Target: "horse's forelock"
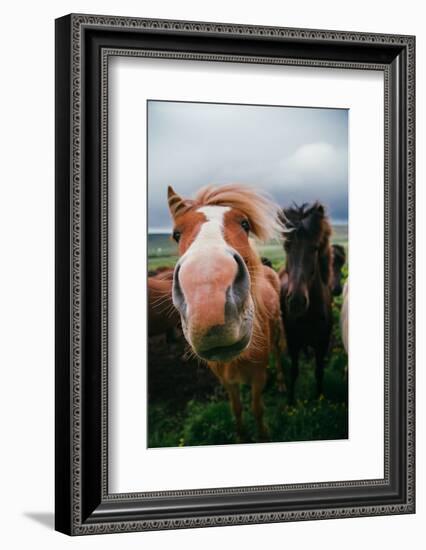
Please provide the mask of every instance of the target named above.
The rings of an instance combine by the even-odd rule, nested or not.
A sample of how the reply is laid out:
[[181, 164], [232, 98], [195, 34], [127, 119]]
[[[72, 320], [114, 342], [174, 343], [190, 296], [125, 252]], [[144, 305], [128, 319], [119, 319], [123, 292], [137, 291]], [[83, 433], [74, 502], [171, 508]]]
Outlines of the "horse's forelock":
[[209, 205], [226, 206], [238, 209], [246, 215], [250, 223], [252, 232], [259, 240], [265, 241], [277, 237], [283, 228], [278, 216], [279, 207], [267, 196], [263, 193], [247, 186], [232, 184], [220, 186], [211, 186], [205, 187], [199, 190], [195, 198], [195, 203], [199, 206]]
[[281, 216], [285, 227], [284, 234], [285, 238], [291, 238], [292, 234], [296, 235], [302, 231], [311, 239], [319, 238], [321, 242], [327, 241], [331, 234], [331, 228], [330, 223], [326, 215], [324, 206], [320, 202], [316, 202], [311, 205], [304, 203], [299, 206], [294, 203], [293, 206], [283, 209]]

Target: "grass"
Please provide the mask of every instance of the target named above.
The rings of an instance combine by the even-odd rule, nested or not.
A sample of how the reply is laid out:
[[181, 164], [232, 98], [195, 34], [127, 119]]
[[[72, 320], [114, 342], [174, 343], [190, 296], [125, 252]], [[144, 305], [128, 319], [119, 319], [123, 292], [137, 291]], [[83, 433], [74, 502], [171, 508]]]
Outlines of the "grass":
[[[294, 405], [289, 405], [286, 395], [279, 392], [275, 382], [275, 374], [270, 367], [268, 382], [263, 394], [265, 409], [265, 418], [271, 442], [344, 439], [348, 437], [347, 380], [345, 372], [346, 357], [343, 351], [336, 345], [325, 372], [324, 393], [318, 400], [315, 395], [314, 369], [311, 361], [302, 358]], [[227, 397], [219, 386], [212, 395], [204, 400], [189, 400], [181, 410], [177, 411], [173, 401], [160, 401], [153, 405], [149, 412], [149, 447], [160, 447], [227, 444], [236, 443], [235, 426]], [[243, 418], [245, 432], [244, 443], [256, 442], [257, 436], [255, 421], [250, 409], [250, 391], [248, 386], [242, 386], [242, 399], [244, 407]], [[289, 369], [288, 358], [283, 358], [285, 372]]]

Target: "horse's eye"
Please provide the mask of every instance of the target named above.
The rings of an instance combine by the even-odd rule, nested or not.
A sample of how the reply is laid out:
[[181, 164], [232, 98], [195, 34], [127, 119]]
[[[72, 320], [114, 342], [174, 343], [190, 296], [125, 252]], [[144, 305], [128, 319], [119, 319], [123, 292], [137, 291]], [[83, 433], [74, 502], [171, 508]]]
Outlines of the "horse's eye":
[[240, 222], [241, 226], [247, 234], [250, 230], [250, 225], [249, 221], [244, 219]]
[[181, 235], [181, 232], [176, 230], [174, 231], [173, 232], [173, 239], [178, 243], [180, 239]]

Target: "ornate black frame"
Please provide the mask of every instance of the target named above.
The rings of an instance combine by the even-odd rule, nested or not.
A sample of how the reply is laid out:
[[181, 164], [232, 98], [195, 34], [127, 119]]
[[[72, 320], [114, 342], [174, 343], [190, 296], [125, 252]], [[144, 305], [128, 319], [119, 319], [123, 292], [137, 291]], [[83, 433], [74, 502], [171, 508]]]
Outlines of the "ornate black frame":
[[[73, 535], [360, 516], [411, 513], [415, 511], [414, 412], [414, 274], [415, 37], [407, 36], [160, 20], [72, 14], [56, 20], [56, 450], [56, 530]], [[108, 57], [112, 55], [122, 55], [237, 62], [285, 64], [383, 71], [385, 80], [385, 387], [385, 474], [383, 479], [372, 480], [148, 493], [108, 494], [107, 478], [107, 135], [108, 108], [107, 87]]]

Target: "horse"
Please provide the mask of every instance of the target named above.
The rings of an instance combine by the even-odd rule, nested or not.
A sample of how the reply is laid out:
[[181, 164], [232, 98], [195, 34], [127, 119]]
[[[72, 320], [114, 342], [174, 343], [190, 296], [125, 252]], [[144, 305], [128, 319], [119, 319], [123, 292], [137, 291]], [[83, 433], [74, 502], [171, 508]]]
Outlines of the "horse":
[[199, 190], [193, 199], [182, 199], [172, 188], [168, 187], [168, 205], [174, 225], [173, 237], [178, 244], [179, 257], [174, 270], [172, 294], [173, 303], [180, 314], [183, 333], [194, 354], [208, 365], [227, 392], [235, 420], [238, 440], [242, 438], [243, 432], [240, 384], [246, 383], [251, 386], [252, 410], [256, 421], [259, 439], [266, 440], [268, 435], [263, 416], [262, 392], [266, 382], [269, 357], [273, 354], [280, 388], [284, 390], [280, 358], [284, 345], [279, 300], [279, 279], [274, 270], [262, 264], [251, 237], [264, 241], [278, 234], [280, 223], [277, 217], [278, 206], [261, 193], [242, 185], [229, 184], [220, 186], [208, 186]]
[[148, 276], [150, 277], [159, 276], [163, 279], [163, 273], [166, 278], [168, 278], [173, 272], [173, 268], [166, 266], [159, 266], [159, 267], [152, 269], [148, 270]]
[[331, 226], [322, 203], [316, 202], [310, 206], [306, 204], [283, 209], [281, 213], [281, 219], [285, 228], [283, 232], [286, 257], [286, 265], [279, 273], [281, 285], [281, 309], [284, 328], [291, 362], [289, 390], [289, 401], [294, 402], [295, 386], [298, 374], [299, 351], [312, 347], [315, 353], [316, 369], [316, 384], [318, 396], [323, 393], [323, 376], [326, 355], [329, 348], [332, 326], [332, 299], [331, 290], [332, 258], [330, 242]]
[[332, 268], [331, 287], [333, 296], [340, 296], [342, 293], [342, 284], [341, 280], [342, 274], [342, 269], [346, 261], [346, 254], [345, 250], [343, 246], [338, 244], [334, 244], [331, 246], [332, 254]]
[[346, 281], [343, 288], [343, 301], [340, 316], [340, 321], [342, 338], [344, 349], [348, 355], [349, 349], [348, 323], [349, 311], [349, 285], [348, 281]]
[[169, 339], [174, 330], [180, 324], [180, 317], [173, 305], [172, 298], [173, 272], [173, 268], [164, 268], [151, 272], [153, 275], [147, 277], [148, 301], [148, 337], [157, 336], [165, 333]]

